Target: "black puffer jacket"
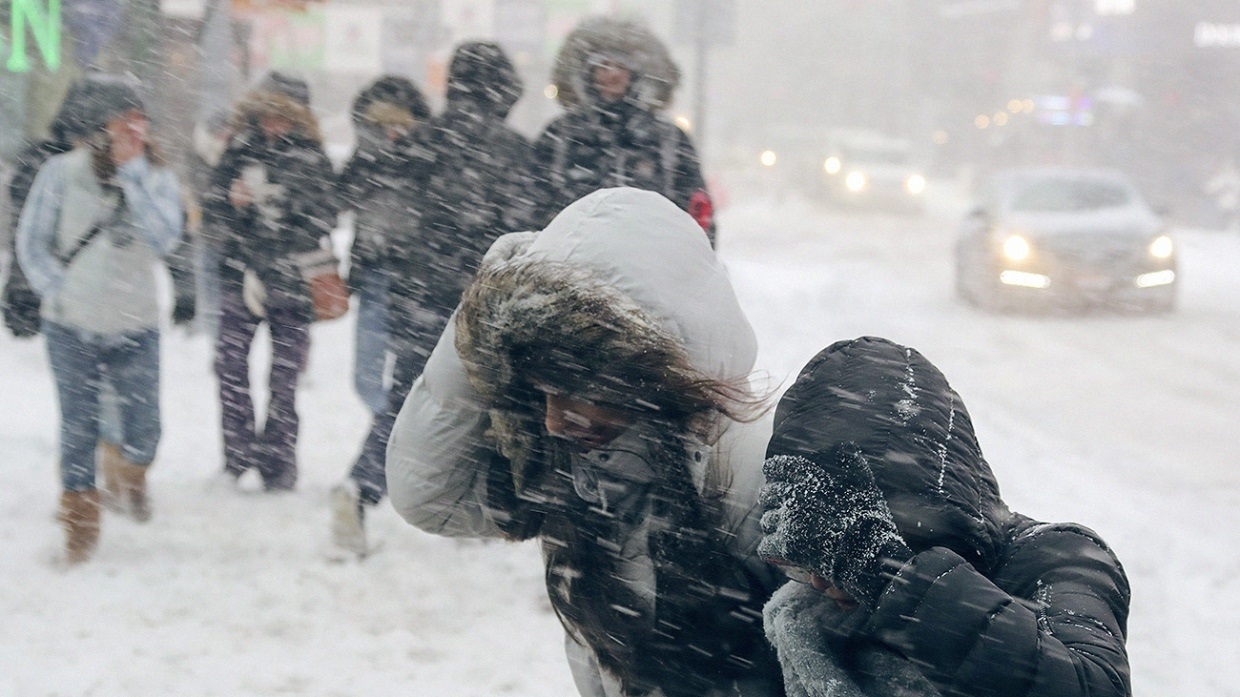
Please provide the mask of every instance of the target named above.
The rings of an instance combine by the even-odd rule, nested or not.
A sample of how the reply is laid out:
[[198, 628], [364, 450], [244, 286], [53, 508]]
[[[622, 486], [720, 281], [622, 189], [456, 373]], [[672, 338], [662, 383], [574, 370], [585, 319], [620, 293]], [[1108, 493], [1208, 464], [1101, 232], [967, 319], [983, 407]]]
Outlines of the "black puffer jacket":
[[434, 313], [446, 316], [456, 305], [491, 243], [503, 233], [527, 229], [529, 211], [522, 197], [524, 180], [529, 164], [529, 142], [504, 124], [508, 113], [521, 94], [522, 83], [507, 55], [494, 43], [472, 42], [458, 46], [450, 65], [445, 111], [417, 131], [412, 149], [412, 171], [421, 200], [420, 233], [392, 240], [393, 292]]
[[[689, 136], [659, 113], [670, 101], [680, 75], [662, 43], [643, 24], [610, 18], [596, 18], [584, 21], [567, 39], [558, 57], [554, 75], [558, 98], [568, 111], [548, 125], [534, 145], [535, 166], [530, 195], [535, 207], [534, 226], [542, 227], [569, 204], [594, 191], [605, 188], [627, 186], [661, 193], [704, 225], [713, 242], [713, 219], [698, 156]], [[592, 72], [598, 60], [606, 58], [627, 66], [632, 73], [628, 95], [617, 103], [603, 103], [593, 85]]]
[[[420, 229], [422, 184], [419, 180], [411, 155], [410, 140], [415, 127], [430, 117], [430, 110], [421, 92], [411, 80], [397, 76], [383, 76], [360, 92], [353, 103], [352, 116], [357, 136], [357, 147], [338, 179], [338, 196], [343, 209], [355, 211], [353, 246], [351, 250], [350, 273], [387, 266], [394, 240], [417, 235]], [[384, 127], [408, 128], [410, 135], [389, 139]], [[407, 118], [406, 125], [383, 120]]]
[[1077, 524], [1045, 524], [1010, 512], [1000, 497], [996, 479], [982, 455], [966, 409], [943, 375], [917, 351], [881, 339], [863, 338], [830, 346], [808, 364], [780, 403], [768, 455], [804, 455], [851, 441], [865, 453], [902, 536], [916, 555], [889, 584], [855, 640], [880, 643], [906, 657], [945, 695], [1034, 697], [1121, 696], [1131, 694], [1125, 642], [1130, 587], [1119, 561], [1097, 534]]
[[[309, 307], [305, 285], [291, 255], [317, 250], [335, 225], [337, 210], [334, 173], [322, 145], [316, 122], [305, 104], [280, 92], [257, 90], [240, 103], [234, 123], [234, 133], [211, 178], [210, 187], [203, 197], [204, 214], [222, 231], [220, 278], [224, 287], [239, 292], [245, 269], [253, 269], [266, 285], [269, 293], [300, 299]], [[254, 205], [238, 211], [229, 202], [230, 187], [252, 166], [261, 166], [274, 190], [263, 211]], [[268, 141], [257, 124], [264, 113], [290, 118], [295, 126], [287, 136]]]

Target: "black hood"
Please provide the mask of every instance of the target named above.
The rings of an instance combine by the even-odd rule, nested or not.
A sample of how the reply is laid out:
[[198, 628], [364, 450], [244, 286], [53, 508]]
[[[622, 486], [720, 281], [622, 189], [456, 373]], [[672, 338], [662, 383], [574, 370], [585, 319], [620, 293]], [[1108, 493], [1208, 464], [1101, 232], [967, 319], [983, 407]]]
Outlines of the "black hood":
[[853, 443], [865, 454], [904, 538], [916, 552], [935, 545], [949, 548], [983, 569], [993, 567], [1013, 516], [1001, 499], [997, 482], [982, 454], [965, 405], [940, 371], [917, 351], [880, 338], [865, 337], [830, 345], [808, 363], [778, 405], [767, 455], [803, 455], [829, 468], [831, 461], [813, 456], [845, 443]]
[[449, 108], [474, 105], [485, 113], [504, 118], [522, 95], [523, 84], [511, 61], [499, 45], [489, 42], [466, 42], [457, 48], [450, 63], [446, 98]]

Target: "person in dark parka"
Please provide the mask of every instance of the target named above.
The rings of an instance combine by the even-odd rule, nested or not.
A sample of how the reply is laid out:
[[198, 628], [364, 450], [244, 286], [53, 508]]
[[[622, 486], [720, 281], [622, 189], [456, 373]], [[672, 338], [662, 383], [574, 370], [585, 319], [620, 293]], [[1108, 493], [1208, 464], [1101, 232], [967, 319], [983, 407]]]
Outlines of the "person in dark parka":
[[[231, 140], [214, 170], [203, 201], [204, 213], [221, 233], [221, 319], [216, 344], [215, 366], [220, 391], [225, 473], [235, 479], [249, 469], [258, 469], [267, 491], [291, 491], [297, 479], [296, 444], [299, 425], [295, 391], [309, 351], [309, 328], [313, 315], [309, 291], [298, 264], [297, 255], [318, 251], [336, 222], [335, 177], [309, 103], [309, 89], [303, 80], [273, 72], [239, 102], [235, 112]], [[257, 427], [249, 380], [249, 353], [257, 328], [263, 321], [269, 325], [272, 351], [267, 417], [261, 432]]]
[[1125, 642], [1130, 588], [1118, 559], [1096, 533], [1080, 525], [1043, 523], [1010, 511], [1000, 497], [997, 481], [982, 455], [964, 405], [941, 373], [916, 350], [870, 337], [834, 344], [812, 359], [780, 402], [764, 469], [767, 481], [761, 492], [763, 538], [758, 553], [807, 583], [790, 583], [776, 593], [765, 609], [766, 632], [780, 655], [790, 696], [987, 695], [1026, 697], [1127, 696], [1131, 691]]
[[410, 211], [404, 233], [388, 240], [391, 264], [390, 301], [390, 347], [395, 360], [386, 409], [376, 414], [361, 453], [346, 482], [333, 490], [333, 541], [344, 550], [365, 553], [364, 506], [376, 504], [387, 492], [384, 466], [389, 435], [403, 403], [491, 243], [503, 233], [529, 229], [529, 208], [523, 194], [530, 159], [528, 142], [504, 122], [522, 92], [523, 85], [510, 59], [496, 43], [466, 42], [457, 47], [450, 62], [446, 102], [443, 112], [415, 131], [410, 148], [410, 173], [417, 198]]
[[568, 36], [557, 57], [552, 76], [557, 98], [567, 112], [548, 125], [534, 145], [535, 166], [531, 183], [535, 227], [542, 228], [567, 205], [598, 189], [626, 186], [658, 192], [692, 215], [714, 242], [713, 204], [707, 193], [699, 159], [689, 135], [661, 114], [670, 104], [681, 75], [666, 48], [647, 26], [632, 20], [594, 16], [583, 21]]
[[354, 233], [349, 266], [349, 286], [357, 301], [357, 320], [355, 337], [354, 388], [374, 414], [386, 409], [387, 395], [385, 380], [388, 333], [390, 241], [415, 226], [410, 224], [420, 212], [416, 202], [421, 193], [409, 171], [409, 140], [416, 126], [430, 117], [430, 110], [420, 90], [410, 79], [388, 74], [372, 82], [357, 95], [352, 106], [352, 117], [357, 137], [357, 148], [338, 179], [338, 193], [343, 210], [354, 210]]

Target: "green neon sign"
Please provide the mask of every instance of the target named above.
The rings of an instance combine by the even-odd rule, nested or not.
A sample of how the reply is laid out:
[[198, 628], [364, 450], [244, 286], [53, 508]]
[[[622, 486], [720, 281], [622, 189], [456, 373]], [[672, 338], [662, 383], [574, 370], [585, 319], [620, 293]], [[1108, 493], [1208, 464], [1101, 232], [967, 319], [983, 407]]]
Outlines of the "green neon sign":
[[35, 46], [47, 68], [54, 72], [59, 69], [61, 61], [61, 0], [11, 0], [10, 13], [10, 53], [5, 67], [8, 71], [22, 73], [30, 71], [32, 67], [27, 51], [27, 32], [33, 37]]

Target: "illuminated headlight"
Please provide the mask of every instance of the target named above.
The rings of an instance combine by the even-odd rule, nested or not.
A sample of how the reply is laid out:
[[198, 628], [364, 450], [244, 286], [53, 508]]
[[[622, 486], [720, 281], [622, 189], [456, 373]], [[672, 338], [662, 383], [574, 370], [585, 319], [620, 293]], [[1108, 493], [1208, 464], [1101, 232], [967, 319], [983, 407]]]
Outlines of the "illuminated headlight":
[[1000, 275], [1000, 282], [1006, 285], [1016, 286], [1039, 289], [1045, 289], [1050, 287], [1051, 283], [1051, 279], [1046, 275], [1010, 270], [1003, 270]]
[[1169, 259], [1174, 253], [1174, 245], [1170, 237], [1163, 235], [1153, 240], [1149, 246], [1149, 254], [1156, 259]]
[[1172, 269], [1139, 275], [1135, 280], [1135, 285], [1139, 288], [1149, 288], [1168, 285], [1174, 283], [1176, 279], [1176, 274]]
[[925, 191], [927, 184], [925, 177], [919, 174], [914, 174], [907, 179], [905, 183], [905, 187], [909, 194], [916, 196], [921, 194]]
[[764, 150], [760, 156], [760, 161], [763, 166], [768, 167], [773, 167], [777, 161], [777, 154], [772, 150]]
[[1012, 261], [1020, 262], [1026, 259], [1030, 256], [1032, 248], [1029, 242], [1024, 238], [1018, 235], [1012, 235], [1005, 240], [1002, 247], [1004, 257]]
[[842, 161], [837, 157], [832, 156], [825, 159], [824, 161], [823, 168], [826, 173], [830, 175], [838, 174], [842, 168]]
[[854, 193], [858, 193], [864, 191], [868, 185], [868, 178], [863, 172], [857, 171], [852, 171], [846, 178], [845, 184], [848, 190]]

